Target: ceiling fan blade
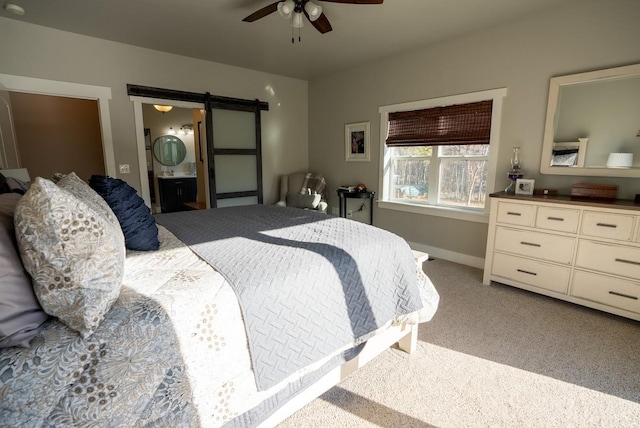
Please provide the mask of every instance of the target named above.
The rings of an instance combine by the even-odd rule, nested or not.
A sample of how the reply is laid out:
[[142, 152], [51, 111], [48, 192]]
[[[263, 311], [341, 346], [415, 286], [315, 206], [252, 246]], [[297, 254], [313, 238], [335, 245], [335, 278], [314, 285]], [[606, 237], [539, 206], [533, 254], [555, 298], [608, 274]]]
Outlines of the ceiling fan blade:
[[321, 0], [321, 1], [338, 3], [349, 4], [382, 4], [384, 0]]
[[309, 16], [305, 10], [304, 12], [305, 16], [307, 17], [311, 23], [320, 33], [324, 34], [330, 31], [332, 31], [332, 27], [328, 19], [324, 13], [323, 13], [314, 21], [310, 21]]
[[277, 1], [251, 14], [243, 19], [242, 21], [247, 22], [253, 22], [266, 16], [272, 13], [277, 11], [277, 6], [280, 1]]

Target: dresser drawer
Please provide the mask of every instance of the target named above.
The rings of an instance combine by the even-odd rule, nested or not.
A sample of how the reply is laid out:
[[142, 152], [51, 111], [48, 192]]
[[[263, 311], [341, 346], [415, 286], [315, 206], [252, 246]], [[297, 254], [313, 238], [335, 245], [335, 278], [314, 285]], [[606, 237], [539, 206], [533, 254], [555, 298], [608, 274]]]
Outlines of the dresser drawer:
[[507, 252], [534, 258], [551, 261], [564, 264], [570, 264], [572, 260], [575, 243], [575, 238], [561, 236], [545, 233], [501, 227], [499, 225], [496, 229], [495, 242], [494, 246], [495, 250]]
[[543, 206], [537, 208], [536, 221], [536, 228], [573, 233], [577, 232], [580, 211], [576, 209], [568, 209]]
[[578, 248], [576, 259], [576, 266], [592, 270], [596, 270], [607, 273], [634, 278], [640, 278], [640, 248], [579, 239]]
[[579, 298], [638, 313], [640, 313], [640, 283], [619, 279], [584, 271], [575, 270], [571, 290], [571, 295]]
[[505, 202], [499, 202], [497, 213], [497, 222], [501, 223], [524, 226], [532, 226], [533, 224], [534, 213], [535, 207], [532, 205], [521, 204]]
[[514, 280], [523, 283], [555, 292], [566, 294], [568, 289], [570, 270], [569, 268], [505, 254], [495, 253], [493, 258], [492, 275]]
[[582, 221], [581, 234], [589, 236], [620, 240], [631, 240], [635, 216], [631, 215], [608, 213], [589, 211], [584, 211]]

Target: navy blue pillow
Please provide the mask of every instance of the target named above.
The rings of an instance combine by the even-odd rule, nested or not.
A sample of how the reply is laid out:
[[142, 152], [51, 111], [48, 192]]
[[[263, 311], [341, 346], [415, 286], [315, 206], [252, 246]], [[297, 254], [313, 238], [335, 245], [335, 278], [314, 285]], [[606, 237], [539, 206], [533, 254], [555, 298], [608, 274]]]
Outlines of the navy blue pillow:
[[147, 251], [159, 249], [158, 229], [154, 219], [149, 209], [141, 198], [132, 187], [122, 180], [106, 176], [94, 175], [89, 179], [89, 186], [102, 196], [114, 213], [120, 224], [125, 240], [125, 247], [130, 250]]

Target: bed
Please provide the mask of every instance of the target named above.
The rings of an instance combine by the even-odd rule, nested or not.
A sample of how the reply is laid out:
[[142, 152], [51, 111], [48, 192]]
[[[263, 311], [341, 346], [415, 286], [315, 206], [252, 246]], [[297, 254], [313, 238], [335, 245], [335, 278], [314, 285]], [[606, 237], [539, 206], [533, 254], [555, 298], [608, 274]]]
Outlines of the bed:
[[[54, 307], [51, 311], [56, 314], [34, 328], [28, 344], [0, 348], [0, 420], [7, 426], [169, 426], [238, 427], [273, 426], [396, 342], [409, 353], [415, 345], [418, 323], [430, 320], [438, 305], [438, 294], [415, 260], [412, 252], [404, 240], [388, 232], [353, 221], [295, 208], [260, 205], [157, 215], [155, 224], [158, 249], [154, 251], [125, 250], [121, 273], [116, 272], [117, 292], [103, 285], [83, 294], [82, 302], [90, 313], [79, 321], [68, 314], [76, 309]], [[32, 272], [35, 294], [44, 308], [51, 297], [37, 283], [42, 276], [29, 259], [29, 228], [25, 225], [29, 193], [50, 193], [46, 204], [34, 204], [62, 218], [60, 211], [99, 213], [89, 217], [110, 232], [100, 234], [100, 248], [117, 248], [92, 258], [84, 255], [81, 262], [97, 264], [109, 274], [120, 265], [110, 259], [123, 243], [112, 220], [99, 221], [104, 204], [75, 176], [66, 188], [38, 178], [24, 197], [9, 196], [18, 203], [13, 217], [20, 256], [13, 264]], [[93, 306], [106, 295], [111, 302], [97, 316]], [[45, 231], [38, 231], [36, 241], [47, 235]], [[57, 255], [52, 262], [67, 266]]]

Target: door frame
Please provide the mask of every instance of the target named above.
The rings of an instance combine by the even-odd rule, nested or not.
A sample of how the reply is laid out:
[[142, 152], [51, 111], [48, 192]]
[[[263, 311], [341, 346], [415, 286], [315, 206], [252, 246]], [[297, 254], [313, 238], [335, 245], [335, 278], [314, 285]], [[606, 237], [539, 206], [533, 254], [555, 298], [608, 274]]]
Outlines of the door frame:
[[[142, 108], [142, 104], [156, 104], [167, 105], [178, 108], [199, 109], [205, 109], [205, 103], [171, 100], [141, 96], [130, 96], [130, 100], [133, 104], [134, 112], [134, 118], [136, 134], [136, 142], [141, 185], [141, 195], [146, 205], [151, 208], [151, 200], [148, 175], [147, 171], [145, 145], [144, 128], [144, 121]], [[208, 195], [208, 181], [205, 179], [205, 195]], [[207, 167], [206, 158], [205, 160], [205, 171]], [[207, 197], [207, 207], [209, 207], [209, 201]]]
[[97, 101], [99, 120], [102, 138], [102, 146], [106, 173], [110, 176], [116, 177], [116, 168], [109, 108], [109, 101], [112, 97], [111, 92], [111, 88], [105, 87], [44, 79], [4, 74], [0, 74], [0, 81], [8, 91], [45, 95], [94, 100]]

